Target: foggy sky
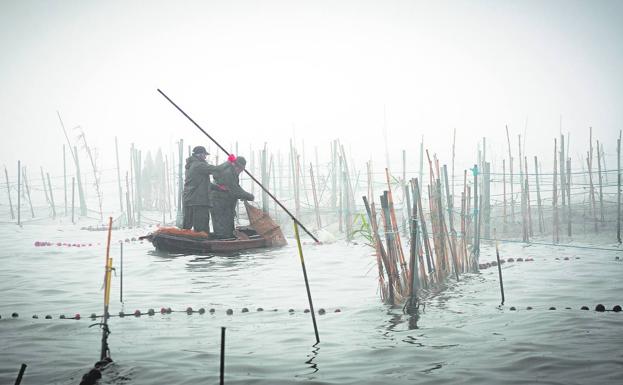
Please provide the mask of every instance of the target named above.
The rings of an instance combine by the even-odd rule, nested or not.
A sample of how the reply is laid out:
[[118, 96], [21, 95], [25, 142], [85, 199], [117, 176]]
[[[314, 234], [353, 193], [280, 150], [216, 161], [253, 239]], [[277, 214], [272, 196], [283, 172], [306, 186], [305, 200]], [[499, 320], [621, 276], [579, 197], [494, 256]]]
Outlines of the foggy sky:
[[459, 159], [474, 163], [477, 141], [487, 135], [492, 157], [506, 155], [504, 124], [508, 124], [513, 138], [525, 132], [528, 154], [550, 155], [562, 119], [562, 132], [571, 132], [572, 150], [587, 151], [589, 125], [612, 153], [623, 119], [623, 43], [623, 1], [217, 1], [1, 1], [0, 6], [0, 127], [2, 134], [0, 163], [12, 168], [19, 159], [31, 166], [60, 170], [64, 138], [56, 115], [58, 109], [68, 129], [81, 125], [91, 146], [100, 148], [103, 164], [114, 165], [113, 138], [118, 135], [123, 157], [131, 143], [152, 151], [161, 145], [166, 152], [179, 137], [192, 145], [209, 142], [155, 91], [160, 87], [227, 148], [239, 140], [243, 154], [251, 142], [257, 150], [267, 141], [269, 149], [287, 149], [288, 139], [304, 140], [309, 152], [318, 144], [326, 154], [331, 139], [341, 139], [358, 159], [384, 163], [383, 127], [387, 126], [389, 149], [397, 163], [401, 149], [412, 152], [415, 160], [421, 134], [430, 150], [449, 160], [452, 130], [456, 128]]

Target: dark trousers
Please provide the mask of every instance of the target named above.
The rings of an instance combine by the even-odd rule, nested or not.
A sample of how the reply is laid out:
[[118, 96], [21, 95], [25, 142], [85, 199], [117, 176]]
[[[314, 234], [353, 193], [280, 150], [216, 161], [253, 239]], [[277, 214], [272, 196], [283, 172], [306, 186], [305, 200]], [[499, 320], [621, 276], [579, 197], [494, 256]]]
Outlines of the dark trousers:
[[235, 210], [237, 199], [231, 197], [229, 193], [214, 192], [212, 198], [212, 205], [211, 212], [213, 223], [214, 234], [216, 238], [232, 238], [234, 237], [233, 233], [235, 226], [234, 222]]
[[185, 205], [183, 209], [183, 229], [194, 229], [194, 231], [201, 232], [201, 231], [209, 233], [210, 215], [210, 210], [209, 206], [197, 205], [187, 206]]

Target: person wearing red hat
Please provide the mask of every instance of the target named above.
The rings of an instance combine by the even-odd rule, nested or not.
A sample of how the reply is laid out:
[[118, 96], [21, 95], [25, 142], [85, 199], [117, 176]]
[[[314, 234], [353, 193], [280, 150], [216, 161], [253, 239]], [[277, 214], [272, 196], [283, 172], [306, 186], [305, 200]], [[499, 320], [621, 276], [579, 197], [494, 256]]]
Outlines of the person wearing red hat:
[[240, 186], [239, 179], [239, 175], [244, 169], [246, 165], [246, 159], [241, 156], [237, 157], [233, 154], [229, 156], [227, 161], [217, 166], [217, 170], [213, 173], [214, 179], [212, 186], [213, 197], [212, 202], [211, 213], [213, 221], [214, 236], [219, 239], [234, 238], [233, 232], [235, 228], [234, 221], [236, 203], [238, 199], [250, 201], [254, 200], [253, 194], [247, 192]]

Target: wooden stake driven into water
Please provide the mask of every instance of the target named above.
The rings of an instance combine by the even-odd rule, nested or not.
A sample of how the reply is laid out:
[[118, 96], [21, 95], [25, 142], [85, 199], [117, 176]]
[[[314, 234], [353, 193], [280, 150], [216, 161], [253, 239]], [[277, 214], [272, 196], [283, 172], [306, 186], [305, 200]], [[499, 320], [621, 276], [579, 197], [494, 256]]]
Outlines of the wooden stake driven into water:
[[22, 363], [17, 377], [15, 383], [15, 385], [20, 385], [22, 380], [23, 375], [26, 369], [27, 365]]
[[494, 228], [494, 233], [496, 248], [496, 254], [497, 264], [499, 276], [501, 295], [501, 305], [504, 305], [505, 299], [503, 283], [501, 267], [498, 244], [497, 235], [495, 230]]
[[225, 333], [226, 329], [225, 327], [221, 327], [221, 338], [220, 359], [220, 385], [224, 385], [224, 372], [225, 352]]
[[47, 179], [48, 187], [50, 198], [50, 203], [52, 210], [53, 215], [53, 219], [57, 218], [56, 217], [56, 213], [55, 204], [51, 183], [49, 173], [46, 173]]
[[620, 162], [621, 158], [621, 132], [618, 140], [617, 138], [617, 239], [620, 245], [621, 241], [621, 166]]
[[17, 185], [18, 191], [17, 214], [17, 223], [20, 227], [21, 225], [21, 180], [20, 175], [21, 177], [20, 169], [21, 171], [21, 161], [18, 160], [18, 187]]
[[109, 217], [108, 226], [108, 230], [106, 252], [104, 287], [105, 294], [104, 297], [104, 309], [102, 327], [102, 339], [100, 361], [110, 356], [110, 351], [107, 343], [107, 339], [109, 332], [107, 321], [109, 314], [108, 310], [109, 306], [112, 266], [112, 259], [110, 256], [110, 247], [112, 227], [112, 217]]
[[26, 197], [28, 200], [29, 205], [31, 213], [31, 217], [34, 218], [35, 216], [30, 193], [30, 189], [26, 173], [26, 167], [22, 167], [22, 173], [24, 188], [26, 193]]
[[15, 219], [15, 216], [11, 198], [10, 185], [9, 181], [8, 172], [6, 167], [6, 165], [4, 170], [5, 172], [5, 177], [7, 189], [8, 198], [9, 202], [11, 217], [12, 220]]
[[[284, 205], [245, 168], [244, 172], [257, 184], [289, 215], [291, 219], [301, 227], [316, 243], [320, 243], [318, 239], [308, 230], [306, 228]], [[202, 128], [187, 114], [178, 106], [162, 91], [159, 88], [157, 91], [164, 97], [196, 127], [214, 143], [218, 147], [228, 156], [231, 154], [223, 147], [210, 135]]]

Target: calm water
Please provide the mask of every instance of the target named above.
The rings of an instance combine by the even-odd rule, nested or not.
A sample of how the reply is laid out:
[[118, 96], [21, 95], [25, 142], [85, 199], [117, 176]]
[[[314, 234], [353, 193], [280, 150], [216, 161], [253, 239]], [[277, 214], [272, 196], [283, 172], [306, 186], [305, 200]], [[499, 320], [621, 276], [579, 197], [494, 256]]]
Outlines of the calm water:
[[[226, 384], [284, 384], [300, 382], [319, 384], [484, 384], [623, 384], [623, 313], [592, 311], [599, 302], [610, 308], [623, 303], [621, 278], [623, 274], [623, 252], [515, 244], [501, 244], [502, 257], [533, 257], [536, 261], [503, 264], [506, 304], [501, 308], [496, 268], [463, 277], [438, 293], [428, 295], [418, 321], [379, 302], [376, 266], [371, 247], [340, 242], [329, 245], [303, 247], [315, 308], [327, 310], [317, 318], [321, 342], [316, 346], [311, 315], [303, 312], [308, 306], [300, 263], [294, 243], [280, 249], [222, 257], [157, 255], [150, 243], [124, 243], [123, 304], [120, 300], [119, 241], [147, 233], [139, 230], [114, 231], [112, 254], [117, 271], [111, 296], [111, 314], [165, 307], [183, 311], [186, 307], [215, 309], [215, 313], [187, 315], [183, 312], [152, 316], [111, 318], [109, 343], [114, 364], [103, 372], [102, 384], [218, 384], [221, 326], [226, 326]], [[87, 316], [92, 313], [102, 314], [105, 232], [90, 232], [69, 226], [32, 224], [23, 228], [6, 224], [0, 226], [1, 251], [0, 256], [0, 384], [12, 384], [22, 362], [28, 365], [22, 384], [76, 384], [99, 358], [101, 332]], [[87, 243], [87, 247], [33, 247], [37, 241]], [[484, 245], [480, 261], [492, 261], [495, 255], [491, 246]], [[84, 317], [80, 320], [58, 319], [62, 313], [69, 317], [77, 313]], [[234, 309], [234, 315], [225, 315], [228, 308]], [[10, 318], [13, 312], [19, 312], [19, 319]], [[578, 310], [585, 304], [591, 311]], [[43, 319], [49, 313], [54, 319]]]

